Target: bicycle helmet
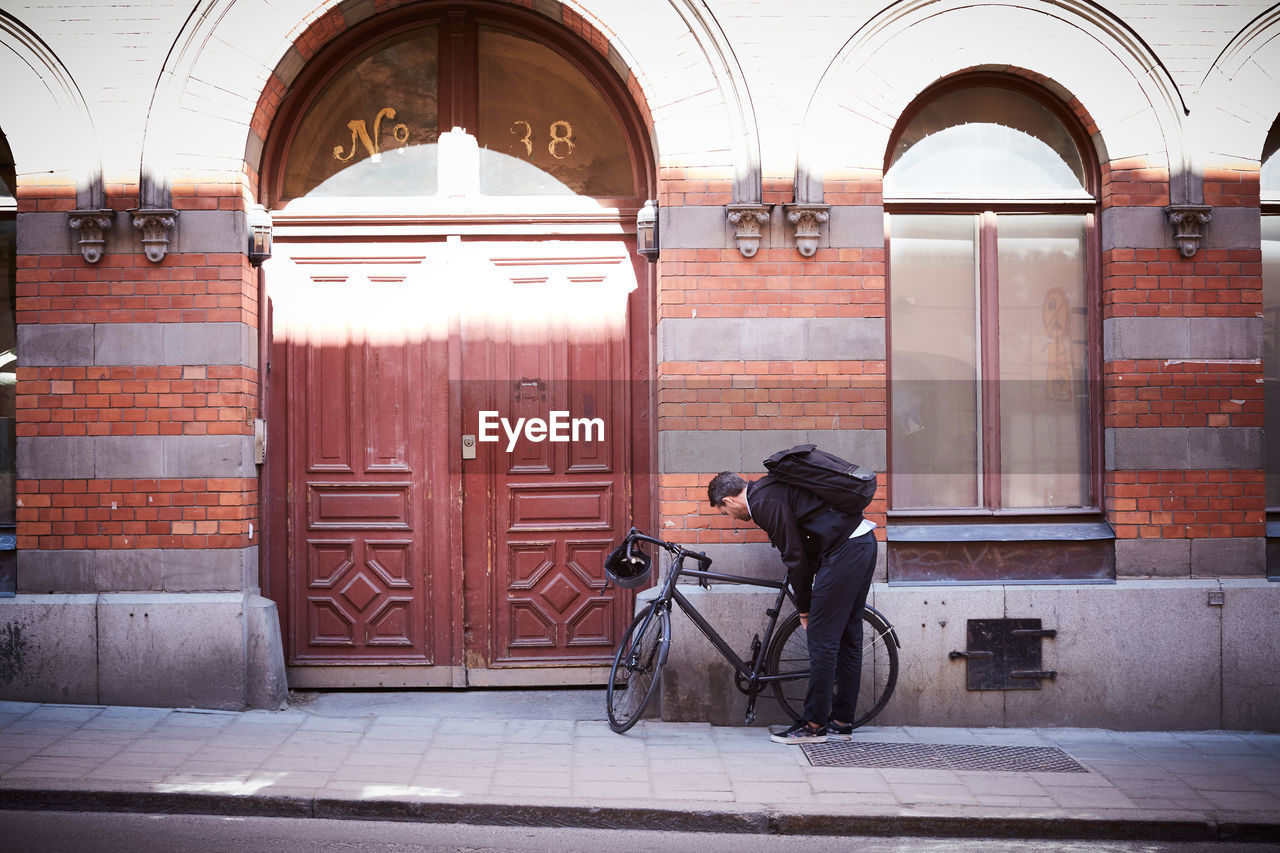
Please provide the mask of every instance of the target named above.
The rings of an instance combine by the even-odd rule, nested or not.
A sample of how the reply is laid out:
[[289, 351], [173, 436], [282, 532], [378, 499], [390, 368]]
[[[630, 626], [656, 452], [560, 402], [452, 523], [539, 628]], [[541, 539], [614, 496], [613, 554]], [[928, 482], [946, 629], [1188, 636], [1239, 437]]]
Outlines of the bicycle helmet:
[[647, 579], [652, 567], [651, 558], [627, 538], [612, 551], [605, 559], [604, 568], [607, 576], [614, 585], [621, 588], [633, 588], [643, 585]]

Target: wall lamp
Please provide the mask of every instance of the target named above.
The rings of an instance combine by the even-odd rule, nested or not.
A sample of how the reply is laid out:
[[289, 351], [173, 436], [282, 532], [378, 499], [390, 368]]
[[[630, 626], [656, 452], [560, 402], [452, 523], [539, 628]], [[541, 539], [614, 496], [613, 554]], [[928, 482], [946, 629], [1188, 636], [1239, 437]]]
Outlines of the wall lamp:
[[248, 244], [247, 251], [248, 259], [253, 267], [259, 267], [272, 256], [272, 235], [273, 225], [270, 213], [260, 204], [251, 207], [247, 213]]
[[637, 252], [651, 262], [657, 262], [660, 252], [658, 226], [658, 204], [656, 200], [647, 200], [638, 211], [636, 220], [637, 246]]

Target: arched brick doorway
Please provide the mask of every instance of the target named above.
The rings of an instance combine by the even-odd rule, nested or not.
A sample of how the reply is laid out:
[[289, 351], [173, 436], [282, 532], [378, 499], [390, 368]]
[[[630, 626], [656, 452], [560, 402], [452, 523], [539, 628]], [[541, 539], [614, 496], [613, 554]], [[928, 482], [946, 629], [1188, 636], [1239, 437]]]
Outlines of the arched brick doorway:
[[634, 213], [653, 185], [646, 133], [623, 83], [603, 58], [542, 17], [502, 5], [422, 5], [396, 10], [349, 31], [320, 50], [284, 98], [267, 137], [260, 196], [276, 220], [275, 256], [265, 268], [273, 331], [269, 369], [268, 588], [280, 605], [293, 686], [386, 686], [590, 683], [600, 681], [631, 606], [628, 597], [604, 585], [602, 557], [629, 524], [647, 519], [651, 445], [648, 398], [651, 316], [649, 270], [634, 254]]

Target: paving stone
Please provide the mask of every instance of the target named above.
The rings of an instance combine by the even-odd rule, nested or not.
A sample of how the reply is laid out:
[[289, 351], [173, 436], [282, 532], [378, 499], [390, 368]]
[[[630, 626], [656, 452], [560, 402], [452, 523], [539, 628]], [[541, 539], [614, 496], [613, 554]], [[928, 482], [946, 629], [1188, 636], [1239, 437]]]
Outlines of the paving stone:
[[889, 788], [899, 801], [905, 804], [917, 804], [921, 803], [971, 805], [978, 803], [978, 798], [963, 785], [955, 784], [939, 784], [916, 782], [897, 782], [889, 781]]
[[1060, 806], [1066, 808], [1077, 808], [1082, 807], [1111, 809], [1128, 808], [1133, 807], [1132, 801], [1123, 793], [1112, 787], [1098, 787], [1094, 788], [1080, 787], [1053, 787], [1046, 785], [1045, 792]]

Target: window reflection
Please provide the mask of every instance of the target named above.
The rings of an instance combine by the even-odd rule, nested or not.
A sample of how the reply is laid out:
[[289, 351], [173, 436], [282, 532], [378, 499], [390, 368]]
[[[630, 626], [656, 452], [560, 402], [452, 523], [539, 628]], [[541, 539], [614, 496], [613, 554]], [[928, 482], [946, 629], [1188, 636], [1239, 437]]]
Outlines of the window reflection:
[[478, 140], [484, 153], [481, 160], [481, 192], [488, 195], [543, 195], [572, 194], [601, 197], [635, 196], [630, 156], [618, 121], [608, 104], [581, 71], [550, 48], [518, 35], [488, 27], [479, 28], [480, 59], [479, 78], [480, 118]]
[[291, 140], [284, 177], [284, 197], [431, 196], [437, 192], [438, 84], [437, 27], [420, 27], [388, 39], [349, 62], [321, 90], [306, 111]]
[[1049, 109], [1031, 97], [1001, 87], [981, 86], [944, 94], [929, 104], [914, 117], [898, 139], [884, 183], [886, 197], [1024, 198], [1039, 197], [1086, 198], [1083, 162], [1068, 131]]
[[891, 448], [894, 465], [893, 492], [895, 505], [915, 507], [972, 507], [980, 505], [980, 452], [979, 409], [980, 349], [977, 324], [977, 216], [892, 216], [891, 221], [890, 260], [892, 275], [890, 330], [893, 347], [890, 365], [893, 401]]
[[[325, 83], [308, 106], [291, 137], [285, 157], [282, 199], [388, 198], [457, 196], [459, 187], [467, 188], [463, 195], [629, 197], [636, 195], [631, 156], [620, 121], [595, 84], [571, 61], [539, 42], [493, 27], [479, 26], [470, 58], [452, 61], [453, 77], [439, 63], [439, 26], [422, 26], [386, 39], [346, 64]], [[453, 115], [476, 115], [474, 127], [460, 128], [479, 143], [479, 155], [439, 144], [442, 131], [438, 92], [454, 93]]]
[[1079, 215], [997, 216], [999, 268], [1000, 447], [1003, 506], [1012, 507], [1084, 506], [1088, 501], [1088, 457], [1087, 340], [1084, 240], [1084, 217]]

